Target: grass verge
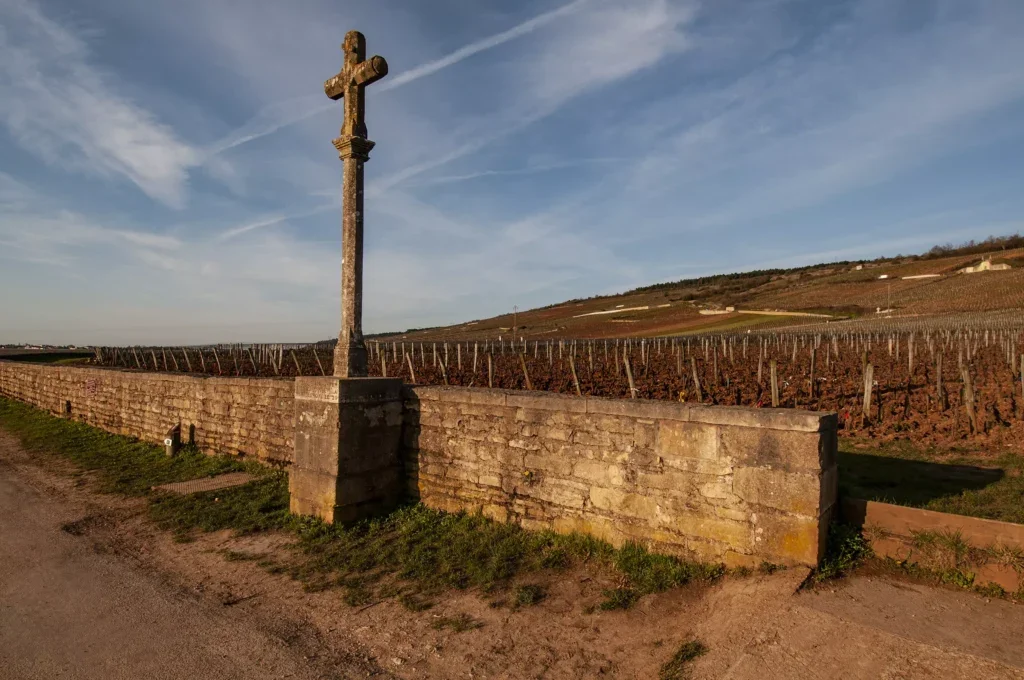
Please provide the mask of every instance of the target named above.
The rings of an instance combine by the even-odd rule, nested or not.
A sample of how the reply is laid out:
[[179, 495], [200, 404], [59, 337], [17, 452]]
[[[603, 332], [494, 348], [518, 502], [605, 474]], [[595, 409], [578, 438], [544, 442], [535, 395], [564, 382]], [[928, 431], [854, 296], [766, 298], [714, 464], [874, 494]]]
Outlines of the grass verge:
[[[622, 587], [609, 591], [601, 609], [628, 608], [641, 596], [696, 582], [712, 582], [724, 573], [722, 566], [697, 563], [650, 552], [635, 542], [616, 549], [607, 543], [581, 534], [564, 535], [524, 530], [516, 525], [499, 523], [474, 514], [441, 512], [417, 505], [403, 507], [385, 516], [345, 526], [290, 515], [286, 474], [232, 458], [207, 456], [189, 449], [169, 459], [158, 446], [111, 434], [83, 424], [53, 416], [19, 402], [0, 398], [0, 425], [18, 436], [27, 449], [61, 454], [83, 468], [95, 472], [102, 491], [149, 498], [149, 512], [158, 525], [186, 541], [198, 532], [232, 529], [244, 533], [272, 530], [287, 531], [295, 535], [295, 554], [287, 564], [260, 559], [261, 566], [275, 572], [288, 572], [312, 591], [339, 585], [345, 589], [345, 599], [354, 605], [392, 596], [413, 610], [430, 607], [429, 598], [445, 590], [476, 588], [486, 593], [513, 588], [518, 578], [545, 570], [559, 570], [586, 563], [616, 572]], [[261, 475], [255, 483], [236, 488], [181, 496], [151, 492], [154, 485], [197, 478], [246, 468]], [[523, 585], [513, 594], [514, 607], [539, 603], [545, 595], [541, 587]]]
[[147, 496], [155, 485], [206, 477], [233, 471], [247, 470], [260, 471], [262, 466], [231, 458], [206, 456], [194, 448], [187, 447], [173, 457], [167, 457], [161, 447], [135, 439], [111, 434], [78, 422], [54, 417], [45, 412], [17, 401], [0, 397], [0, 425], [17, 436], [25, 450], [60, 454], [82, 468], [96, 473], [102, 491], [134, 496]]

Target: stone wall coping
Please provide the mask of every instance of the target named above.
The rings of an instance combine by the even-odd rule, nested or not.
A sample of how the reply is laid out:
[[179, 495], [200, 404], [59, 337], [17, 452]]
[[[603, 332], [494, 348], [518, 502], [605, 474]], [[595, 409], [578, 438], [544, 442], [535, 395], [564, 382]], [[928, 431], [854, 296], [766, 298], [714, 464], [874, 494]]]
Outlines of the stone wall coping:
[[128, 375], [139, 378], [163, 382], [190, 382], [196, 380], [208, 380], [224, 386], [251, 386], [266, 383], [278, 383], [282, 385], [294, 381], [295, 377], [228, 377], [196, 373], [170, 372], [139, 370], [131, 370], [103, 367], [93, 367], [44, 364], [25, 361], [19, 361], [0, 359], [0, 363], [6, 366], [30, 368], [41, 371], [53, 371], [59, 374], [67, 374], [72, 375], [76, 373], [83, 376], [89, 375], [108, 378], [112, 375]]
[[402, 390], [403, 384], [400, 378], [366, 377], [297, 377], [294, 382], [295, 387], [294, 396], [296, 400], [325, 402], [338, 404], [343, 403], [361, 403], [397, 401], [402, 399]]
[[804, 410], [717, 406], [644, 399], [621, 399], [577, 396], [535, 391], [439, 386], [406, 385], [406, 397], [427, 401], [442, 401], [556, 411], [653, 419], [662, 419], [716, 425], [750, 427], [803, 432], [818, 432], [835, 430], [839, 424], [835, 412], [813, 412]]

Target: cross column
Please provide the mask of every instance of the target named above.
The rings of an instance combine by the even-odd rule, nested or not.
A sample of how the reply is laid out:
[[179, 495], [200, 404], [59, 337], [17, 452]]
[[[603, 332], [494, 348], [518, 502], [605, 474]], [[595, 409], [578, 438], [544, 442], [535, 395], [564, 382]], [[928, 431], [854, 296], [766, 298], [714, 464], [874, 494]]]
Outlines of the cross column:
[[367, 353], [362, 331], [363, 257], [364, 226], [363, 222], [364, 188], [364, 174], [363, 165], [369, 158], [369, 152], [375, 144], [364, 138], [353, 136], [343, 136], [332, 140], [343, 162], [342, 215], [341, 327], [334, 357], [334, 376], [339, 377], [361, 377], [367, 375]]
[[362, 292], [364, 165], [375, 142], [368, 140], [365, 122], [365, 87], [388, 75], [387, 61], [378, 55], [366, 60], [365, 37], [357, 31], [349, 31], [343, 44], [344, 62], [341, 71], [323, 84], [328, 97], [335, 100], [344, 98], [344, 118], [340, 136], [332, 141], [343, 163], [342, 216], [341, 326], [334, 358], [334, 377], [364, 377], [368, 374], [366, 349], [362, 331]]
[[358, 31], [351, 31], [345, 36], [343, 69], [324, 83], [324, 92], [333, 100], [344, 98], [344, 119], [339, 136], [332, 141], [343, 163], [341, 312], [341, 325], [334, 360], [334, 376], [297, 376], [294, 394], [295, 413], [294, 458], [289, 473], [290, 510], [295, 514], [317, 516], [328, 522], [345, 522], [357, 520], [392, 509], [404, 496], [406, 485], [400, 449], [403, 418], [402, 379], [367, 376], [367, 354], [362, 332], [363, 246], [363, 165], [375, 143], [366, 138], [364, 88], [387, 74], [387, 62], [379, 56], [365, 59], [365, 39]]

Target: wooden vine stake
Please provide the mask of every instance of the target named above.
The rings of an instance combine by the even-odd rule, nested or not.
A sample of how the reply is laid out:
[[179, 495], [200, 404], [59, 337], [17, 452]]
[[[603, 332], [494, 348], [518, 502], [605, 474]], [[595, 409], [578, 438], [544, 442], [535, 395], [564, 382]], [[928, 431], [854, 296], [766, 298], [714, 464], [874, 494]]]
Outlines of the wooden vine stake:
[[770, 369], [770, 375], [772, 407], [777, 409], [779, 406], [779, 390], [777, 372], [777, 363], [775, 359], [771, 359], [769, 363]]
[[522, 369], [524, 374], [525, 382], [527, 390], [533, 390], [532, 384], [527, 370], [525, 359], [525, 353], [519, 352], [518, 354]]
[[690, 356], [692, 375], [698, 403], [703, 403], [703, 396], [700, 382], [697, 369], [695, 356]]
[[489, 388], [493, 388], [493, 354], [489, 351], [487, 356], [488, 360], [488, 384]]
[[813, 346], [810, 351], [810, 359], [809, 380], [810, 384], [809, 389], [809, 396], [810, 400], [813, 400], [815, 393], [815, 368], [816, 350]]
[[936, 355], [936, 393], [937, 405], [940, 411], [944, 411], [948, 408], [945, 394], [943, 388], [942, 380], [943, 360], [943, 354], [940, 350]]
[[[324, 368], [315, 348], [313, 348], [313, 354], [317, 364], [322, 376], [326, 375]], [[377, 353], [379, 357], [379, 345], [378, 343]]]
[[635, 399], [637, 394], [628, 355], [624, 349], [623, 362], [628, 382], [630, 393], [630, 397]]
[[438, 364], [442, 374], [443, 384], [447, 386], [449, 384], [447, 370], [446, 362], [442, 360], [438, 362]]
[[290, 349], [290, 353], [296, 368], [297, 375], [302, 377], [302, 372], [296, 355], [294, 349]]
[[864, 387], [863, 414], [865, 419], [870, 419], [871, 400], [873, 385], [873, 366], [869, 361], [864, 368]]
[[964, 405], [969, 422], [972, 434], [976, 433], [979, 431], [975, 406], [975, 395], [968, 367], [966, 364], [961, 367], [961, 373], [963, 384]]
[[415, 384], [416, 382], [415, 374], [412, 359], [411, 354], [407, 354], [406, 357], [407, 362], [410, 372], [410, 380], [412, 384]]
[[580, 385], [578, 378], [573, 355], [570, 353], [569, 360], [570, 368], [574, 383], [576, 392], [578, 396], [582, 396]]

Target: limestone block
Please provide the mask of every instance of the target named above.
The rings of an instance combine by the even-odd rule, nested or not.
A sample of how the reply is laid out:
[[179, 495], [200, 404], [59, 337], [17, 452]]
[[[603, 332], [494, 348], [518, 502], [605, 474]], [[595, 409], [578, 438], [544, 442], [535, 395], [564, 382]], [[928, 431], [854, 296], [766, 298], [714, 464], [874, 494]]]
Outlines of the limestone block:
[[622, 416], [628, 418], [644, 418], [654, 420], [666, 419], [679, 420], [689, 420], [690, 405], [685, 403], [637, 399], [619, 399], [592, 397], [586, 397], [586, 412], [590, 414], [616, 416]]
[[643, 519], [653, 519], [657, 514], [657, 502], [650, 497], [617, 489], [597, 487], [591, 487], [589, 496], [591, 504], [597, 509], [616, 514]]
[[719, 460], [720, 429], [716, 426], [704, 424], [679, 421], [662, 421], [658, 423], [654, 452], [668, 461], [683, 458], [692, 458], [708, 460]]
[[525, 453], [522, 460], [523, 467], [527, 470], [532, 471], [541, 470], [562, 477], [567, 477], [572, 474], [573, 466], [571, 460], [566, 457], [558, 455], [553, 455], [539, 450]]
[[714, 475], [702, 474], [667, 468], [660, 471], [637, 471], [633, 477], [633, 482], [637, 488], [646, 489], [650, 494], [659, 493], [669, 496], [697, 496], [699, 486], [719, 478]]
[[738, 465], [752, 467], [770, 467], [794, 472], [803, 471], [817, 472], [834, 464], [836, 454], [828, 436], [823, 436], [817, 432], [787, 431], [750, 427], [724, 427], [721, 432], [720, 451]]
[[753, 534], [751, 526], [748, 522], [737, 521], [721, 518], [700, 515], [692, 513], [679, 513], [658, 517], [658, 524], [685, 536], [691, 536], [721, 543], [742, 550], [750, 550], [753, 546]]
[[625, 482], [625, 476], [623, 468], [619, 465], [596, 460], [578, 460], [574, 464], [568, 460], [572, 476], [605, 487], [622, 486]]
[[777, 511], [766, 510], [752, 514], [752, 524], [754, 528], [754, 552], [772, 561], [783, 564], [794, 564], [816, 566], [824, 553], [827, 522], [820, 522], [817, 517], [812, 518], [789, 515]]
[[586, 413], [586, 399], [580, 397], [550, 393], [542, 393], [522, 391], [507, 391], [506, 396], [506, 405], [520, 409], [529, 410], [542, 410], [554, 412], [559, 414], [578, 413]]
[[520, 496], [531, 499], [536, 499], [571, 508], [582, 509], [585, 504], [588, 494], [585, 486], [570, 482], [550, 480], [544, 480], [539, 484], [532, 486], [525, 484], [519, 484], [517, 488]]
[[781, 430], [793, 432], [815, 432], [837, 429], [837, 415], [833, 413], [812, 412], [793, 409], [762, 409], [743, 407], [691, 405], [688, 418], [690, 421], [716, 425]]
[[821, 511], [821, 485], [819, 476], [809, 472], [797, 473], [765, 468], [736, 467], [732, 484], [735, 492], [749, 504], [767, 507], [798, 515], [817, 518]]

